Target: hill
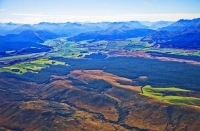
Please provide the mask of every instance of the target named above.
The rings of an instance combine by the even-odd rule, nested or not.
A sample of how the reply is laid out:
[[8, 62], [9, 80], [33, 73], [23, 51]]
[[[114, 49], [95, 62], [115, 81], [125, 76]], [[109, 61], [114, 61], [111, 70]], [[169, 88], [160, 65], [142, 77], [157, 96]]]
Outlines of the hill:
[[[153, 32], [154, 32], [154, 30], [148, 29], [140, 29], [124, 30], [116, 29], [111, 28], [111, 29], [104, 30], [91, 32], [83, 33], [73, 37], [68, 38], [69, 41], [75, 41], [92, 40], [105, 40], [122, 39], [137, 37], [140, 37], [145, 36]], [[126, 28], [124, 25], [122, 28]]]
[[152, 29], [157, 30], [157, 29], [165, 27], [170, 25], [175, 22], [169, 21], [159, 21], [155, 22], [145, 21], [140, 21], [140, 23], [146, 26], [150, 29]]
[[8, 23], [0, 23], [0, 35], [4, 35], [8, 34], [9, 31], [13, 30], [22, 25], [22, 24]]
[[125, 26], [130, 29], [143, 28], [148, 28], [148, 27], [144, 25], [137, 21], [132, 21], [128, 22], [103, 22], [93, 23], [87, 22], [83, 23], [77, 22], [71, 23], [73, 22], [61, 23], [54, 23], [42, 22], [38, 24], [34, 24], [33, 27], [43, 30], [43, 29], [48, 30], [55, 33], [56, 34], [60, 36], [70, 36], [77, 35], [81, 33], [84, 33], [93, 31], [97, 31], [104, 30], [110, 28], [119, 28]]
[[146, 41], [151, 43], [155, 43], [155, 45], [162, 48], [162, 47], [169, 48], [173, 48], [192, 49], [199, 49], [200, 47], [200, 17], [199, 19], [187, 20], [180, 20], [176, 22], [171, 25], [164, 28], [161, 28], [160, 30], [153, 33], [143, 38], [142, 41]]
[[153, 29], [157, 29], [166, 27], [172, 24], [174, 22], [168, 21], [157, 21], [159, 22], [155, 22], [148, 28]]
[[18, 34], [24, 31], [29, 30], [35, 31], [39, 30], [37, 29], [32, 26], [28, 24], [24, 24], [14, 29], [9, 31], [9, 32], [6, 33], [9, 34]]
[[94, 31], [98, 31], [107, 29], [112, 28], [118, 28], [125, 27], [129, 29], [146, 29], [149, 27], [147, 26], [146, 26], [137, 21], [130, 21], [126, 22], [100, 22], [96, 23], [86, 22], [75, 22], [57, 23], [41, 22], [37, 24], [29, 25], [31, 24], [23, 24], [5, 23], [0, 23], [0, 35], [14, 34], [18, 34], [26, 30], [30, 30], [34, 31], [41, 30], [48, 30], [59, 36], [72, 36], [77, 35], [81, 33], [84, 33]]
[[[11, 34], [4, 36], [0, 36], [0, 52], [3, 52], [17, 50], [21, 50], [25, 48], [43, 48], [45, 52], [47, 47], [48, 48], [50, 47], [44, 46], [38, 43], [41, 43], [48, 39], [52, 39], [57, 37], [56, 35], [48, 31], [35, 31], [27, 30], [25, 31], [24, 31], [19, 34]], [[31, 50], [34, 51], [34, 49]], [[42, 51], [42, 49], [39, 50]]]
[[188, 28], [192, 26], [194, 26], [198, 24], [200, 24], [200, 18], [195, 18], [197, 19], [190, 20], [186, 20], [182, 19], [177, 21], [177, 22], [171, 24], [171, 25], [161, 28], [160, 29], [160, 30], [171, 31], [176, 31]]
[[0, 36], [0, 41], [3, 42], [23, 42], [21, 41], [26, 42], [39, 42], [39, 43], [43, 42], [48, 39], [52, 39], [58, 37], [55, 34], [48, 31], [42, 30], [34, 31], [30, 30], [26, 30], [24, 31], [19, 34], [9, 34], [5, 36]]

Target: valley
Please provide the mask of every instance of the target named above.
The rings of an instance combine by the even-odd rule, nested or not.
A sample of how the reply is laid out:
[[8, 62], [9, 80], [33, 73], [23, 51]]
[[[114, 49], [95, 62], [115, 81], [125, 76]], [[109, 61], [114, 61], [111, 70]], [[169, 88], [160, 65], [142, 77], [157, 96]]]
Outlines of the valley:
[[[5, 131], [9, 130], [14, 131], [50, 130], [61, 131], [101, 130], [106, 131], [199, 131], [200, 107], [200, 51], [197, 45], [187, 46], [188, 42], [182, 47], [170, 44], [168, 40], [162, 39], [156, 40], [160, 31], [154, 31], [157, 29], [150, 29], [138, 22], [130, 21], [132, 22], [100, 23], [89, 23], [85, 24], [75, 23], [56, 24], [50, 23], [42, 23], [34, 25], [19, 25], [19, 27], [6, 33], [14, 32], [7, 35], [4, 31], [4, 36], [0, 36], [1, 43], [0, 56], [0, 130]], [[167, 29], [170, 33], [172, 27], [177, 24], [170, 24]], [[43, 30], [38, 30], [39, 26], [42, 29], [50, 27], [51, 31]], [[64, 28], [72, 30], [64, 32]], [[188, 33], [184, 29], [183, 35]], [[198, 21], [197, 18], [192, 21]], [[176, 21], [179, 23], [183, 21]]]

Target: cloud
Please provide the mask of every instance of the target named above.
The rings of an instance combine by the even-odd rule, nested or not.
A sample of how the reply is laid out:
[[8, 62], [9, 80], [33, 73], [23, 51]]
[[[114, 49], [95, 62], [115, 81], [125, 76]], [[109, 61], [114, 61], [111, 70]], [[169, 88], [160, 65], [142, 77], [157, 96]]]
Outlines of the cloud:
[[12, 13], [12, 15], [17, 16], [24, 16], [37, 17], [45, 17], [50, 15], [38, 14], [31, 14], [17, 13]]

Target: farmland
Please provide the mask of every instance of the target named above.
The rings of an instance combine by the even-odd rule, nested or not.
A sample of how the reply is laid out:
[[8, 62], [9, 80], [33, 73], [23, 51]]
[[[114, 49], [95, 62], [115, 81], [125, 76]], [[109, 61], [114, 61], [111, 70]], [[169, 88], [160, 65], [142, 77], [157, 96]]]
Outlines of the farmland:
[[160, 48], [154, 47], [154, 45], [146, 42], [142, 42], [141, 43], [140, 38], [135, 38], [123, 40], [101, 41], [90, 41], [70, 42], [63, 38], [58, 39], [46, 41], [43, 45], [47, 45], [53, 47], [53, 50], [47, 55], [51, 56], [56, 57], [77, 58], [84, 58], [85, 55], [88, 55], [97, 52], [101, 53], [110, 54], [109, 52], [114, 50], [118, 50], [120, 53], [120, 50], [133, 51], [137, 52], [138, 51], [151, 54], [153, 56], [158, 54], [163, 55], [163, 56], [168, 55], [172, 57], [174, 55], [175, 58], [185, 58], [189, 57], [191, 58], [200, 56], [200, 52], [197, 50], [186, 50], [176, 49], [164, 48]]
[[[20, 123], [29, 123], [30, 129], [41, 129], [46, 130], [59, 128], [61, 130], [69, 129], [69, 130], [94, 128], [94, 130], [152, 130], [163, 130], [166, 128], [176, 128], [181, 130], [185, 124], [191, 123], [186, 119], [191, 119], [193, 124], [187, 129], [198, 129], [197, 125], [198, 121], [192, 117], [200, 118], [198, 114], [200, 103], [200, 92], [199, 88], [200, 82], [200, 73], [198, 51], [189, 51], [173, 49], [157, 49], [151, 44], [144, 42], [140, 42], [138, 38], [128, 39], [124, 40], [100, 41], [89, 41], [71, 42], [66, 40], [66, 38], [56, 38], [58, 39], [48, 40], [41, 44], [52, 47], [50, 51], [46, 52], [42, 55], [34, 58], [34, 54], [19, 55], [1, 58], [3, 61], [22, 60], [4, 66], [0, 68], [0, 96], [2, 103], [0, 106], [1, 119], [0, 124], [6, 129], [8, 124], [19, 119], [10, 129], [16, 129], [20, 130], [26, 128], [26, 124]], [[184, 123], [174, 127], [165, 123], [169, 122], [174, 123], [179, 122]], [[12, 115], [13, 119], [9, 119], [8, 113]], [[102, 128], [102, 124], [106, 126]], [[30, 57], [32, 59], [25, 59]]]
[[[152, 98], [166, 102], [173, 104], [184, 104], [189, 105], [200, 106], [200, 98], [196, 97], [191, 97], [181, 96], [176, 95], [181, 92], [191, 92], [190, 90], [186, 90], [178, 88], [173, 87], [165, 88], [153, 88], [149, 85], [145, 86], [142, 89], [144, 95]], [[173, 93], [174, 95], [171, 94]]]
[[38, 71], [49, 66], [50, 65], [67, 65], [63, 62], [62, 62], [46, 59], [48, 58], [40, 58], [42, 59], [35, 60], [28, 62], [24, 62], [10, 66], [1, 68], [0, 71], [1, 72], [9, 72], [18, 74], [22, 74], [27, 72], [38, 73]]

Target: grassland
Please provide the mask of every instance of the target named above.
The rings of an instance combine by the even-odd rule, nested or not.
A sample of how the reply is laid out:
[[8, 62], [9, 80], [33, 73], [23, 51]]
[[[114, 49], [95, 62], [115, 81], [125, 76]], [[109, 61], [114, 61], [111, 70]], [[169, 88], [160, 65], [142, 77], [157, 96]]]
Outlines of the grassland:
[[181, 56], [200, 56], [200, 51], [196, 50], [190, 50], [176, 49], [164, 48], [160, 48], [154, 47], [154, 44], [150, 44], [146, 42], [142, 42], [141, 43], [140, 38], [132, 38], [134, 39], [120, 40], [112, 41], [112, 43], [110, 43], [108, 42], [106, 46], [108, 50], [109, 49], [123, 49], [128, 50], [141, 51], [153, 53], [158, 53], [171, 54]]
[[32, 54], [19, 55], [12, 56], [4, 57], [0, 58], [0, 61], [3, 60], [1, 61], [6, 60], [15, 59], [24, 58], [31, 57], [37, 55], [39, 53], [30, 53]]
[[[142, 38], [135, 38], [123, 40], [102, 41], [91, 41], [87, 40], [87, 41], [74, 42], [70, 42], [65, 39], [67, 38], [60, 38], [52, 40], [48, 40], [43, 43], [43, 45], [49, 46], [53, 48], [47, 55], [49, 57], [54, 57], [73, 58], [83, 58], [87, 55], [89, 55], [93, 53], [100, 53], [109, 54], [111, 50], [115, 49], [121, 51], [121, 50], [130, 51], [141, 51], [147, 53], [157, 53], [162, 55], [165, 54], [172, 55], [176, 55], [177, 57], [182, 56], [186, 56], [190, 57], [195, 56], [199, 57], [200, 55], [200, 51], [196, 50], [186, 50], [176, 49], [162, 48], [158, 48], [154, 47], [154, 44], [150, 44], [146, 42], [141, 42], [140, 39]], [[13, 59], [30, 57], [36, 55], [34, 54], [27, 54], [25, 55], [20, 55], [0, 58], [0, 60], [9, 60]]]
[[66, 65], [65, 62], [60, 62], [55, 60], [51, 60], [47, 58], [40, 58], [42, 59], [35, 60], [28, 62], [24, 62], [17, 64], [6, 67], [0, 68], [0, 72], [9, 72], [17, 74], [22, 74], [27, 72], [38, 73], [38, 71], [39, 71], [43, 68], [45, 68], [49, 66], [50, 65]]
[[[49, 52], [47, 56], [52, 57], [56, 57], [73, 58], [80, 58], [84, 57], [87, 53], [83, 53], [81, 52], [86, 52], [87, 50], [86, 48], [80, 47], [79, 48], [80, 43], [70, 42], [66, 41], [65, 39], [61, 38], [62, 39], [50, 40], [47, 41], [43, 44], [45, 45], [53, 47], [53, 50], [50, 52]], [[85, 43], [84, 41], [83, 43]]]
[[[174, 69], [174, 62], [170, 63], [170, 61], [178, 62], [178, 60], [170, 59], [168, 57], [164, 60], [169, 62], [164, 62], [164, 63], [151, 60], [145, 60], [147, 61], [137, 59], [134, 63], [131, 58], [127, 62], [124, 57], [120, 60], [123, 61], [118, 65], [119, 60], [110, 59], [104, 60], [104, 64], [103, 62], [94, 60], [94, 62], [90, 60], [87, 61], [80, 62], [80, 64], [75, 66], [80, 67], [79, 69], [85, 69], [106, 70], [113, 73], [117, 75], [117, 73], [121, 76], [129, 76], [126, 78], [133, 78], [144, 75], [150, 78], [145, 81], [143, 81], [142, 86], [146, 85], [147, 83], [153, 86], [157, 85], [157, 81], [159, 81], [160, 87], [174, 85], [173, 82], [176, 85], [191, 88], [189, 83], [193, 83], [192, 85], [199, 85], [198, 78], [199, 75], [196, 76], [194, 75], [197, 69], [193, 70], [195, 67], [187, 67], [187, 69], [181, 65], [177, 65], [176, 69]], [[113, 56], [129, 56], [142, 57], [151, 59], [163, 60], [164, 58], [160, 59], [153, 57], [149, 54], [144, 52], [153, 52], [168, 54], [174, 54], [183, 59], [183, 58], [178, 56], [192, 56], [191, 57], [200, 55], [200, 51], [189, 51], [177, 49], [159, 49], [154, 47], [153, 45], [146, 42], [141, 42], [139, 38], [130, 39], [124, 40], [102, 41], [91, 41], [71, 42], [67, 41], [66, 38], [58, 38], [60, 39], [49, 40], [42, 44], [49, 46], [53, 48], [50, 52], [48, 52], [47, 56], [53, 59], [52, 57], [62, 57], [67, 60], [67, 64], [69, 60], [65, 58], [85, 58], [85, 56], [95, 53], [102, 53], [112, 57]], [[50, 60], [47, 58], [40, 59], [28, 62], [24, 62], [6, 67], [0, 68], [0, 72], [9, 72], [17, 74], [23, 74], [27, 72], [38, 73], [42, 69], [47, 67], [50, 65], [65, 65], [65, 63], [58, 60]], [[177, 79], [177, 75], [174, 75], [173, 70], [175, 73], [177, 68], [185, 71], [186, 71], [188, 75], [179, 76], [179, 79], [185, 80], [180, 82]], [[174, 103], [182, 96], [176, 96], [176, 99], [172, 99], [171, 96], [165, 96], [165, 101], [169, 102]], [[156, 90], [158, 91], [153, 90], [154, 96], [164, 96], [161, 90], [162, 88]], [[54, 67], [56, 70], [55, 74], [62, 74], [61, 71], [62, 69], [59, 66], [58, 69]], [[156, 69], [148, 68], [146, 65], [156, 64]], [[34, 55], [32, 54], [27, 54], [29, 55], [12, 57], [10, 59], [21, 57], [26, 57]], [[179, 63], [187, 63], [191, 64], [193, 62], [181, 61], [179, 59]], [[164, 91], [171, 91], [175, 90], [172, 88], [167, 88], [169, 89]], [[62, 70], [68, 71], [72, 68]], [[194, 100], [187, 98], [190, 102]], [[134, 65], [136, 70], [132, 70]], [[163, 69], [168, 69], [168, 71], [163, 71]], [[46, 77], [41, 74], [42, 78]], [[6, 59], [5, 57], [0, 59]], [[73, 66], [73, 61], [72, 64], [68, 63]], [[139, 74], [136, 77], [135, 74]], [[189, 76], [193, 76], [194, 77], [188, 77]], [[162, 77], [158, 76], [161, 75]], [[183, 98], [186, 99], [186, 97]]]
[[[119, 52], [124, 51], [131, 51], [135, 52], [139, 54], [138, 52], [149, 53], [154, 56], [158, 55], [160, 56], [171, 55], [168, 57], [182, 57], [191, 57], [187, 59], [189, 59], [193, 56], [199, 57], [200, 55], [200, 51], [194, 50], [184, 50], [178, 49], [158, 48], [153, 45], [155, 44], [151, 44], [147, 42], [141, 42], [140, 39], [142, 38], [135, 38], [123, 40], [102, 41], [92, 41], [88, 40], [77, 42], [71, 42], [66, 40], [66, 38], [61, 38], [53, 40], [49, 40], [42, 44], [49, 46], [50, 46], [54, 49], [46, 55], [52, 57], [74, 58], [83, 58], [87, 55], [89, 55], [95, 53], [112, 54], [113, 49], [114, 50]], [[115, 54], [114, 54], [113, 56], [119, 56]], [[126, 56], [126, 54], [123, 55]], [[170, 56], [173, 55], [175, 56]]]
[[[129, 44], [126, 45], [123, 44], [127, 42], [118, 42], [118, 45], [125, 45], [124, 46], [125, 47], [121, 46], [122, 48], [125, 49], [132, 50], [141, 51], [150, 52], [159, 53], [172, 54], [176, 55], [189, 56], [200, 56], [200, 51], [194, 50], [186, 50], [178, 49], [162, 48], [157, 48], [152, 45], [154, 44], [150, 44], [146, 42], [142, 42], [141, 43], [140, 38], [136, 38], [132, 39], [125, 40], [125, 41], [129, 41]], [[120, 46], [118, 46], [119, 48]]]
[[[0, 109], [1, 118], [0, 125], [13, 125], [13, 121], [9, 121], [11, 117], [17, 122], [15, 126], [21, 128], [17, 130], [37, 130], [37, 128], [31, 128], [34, 124], [41, 129], [38, 125], [45, 126], [42, 130], [46, 130], [50, 129], [57, 130], [109, 130], [131, 130], [143, 130], [166, 130], [166, 124], [170, 123], [167, 129], [176, 130], [182, 130], [185, 125], [190, 125], [186, 128], [189, 130], [199, 130], [199, 108], [186, 108], [200, 105], [200, 99], [196, 97], [200, 94], [195, 95], [183, 96], [186, 94], [199, 89], [200, 67], [187, 64], [135, 57], [127, 57], [127, 52], [131, 54], [132, 50], [123, 52], [125, 57], [109, 57], [105, 59], [70, 59], [79, 57], [78, 52], [82, 55], [94, 52], [98, 52], [105, 48], [105, 41], [88, 43], [86, 41], [76, 46], [63, 40], [53, 43], [47, 43], [55, 45], [54, 50], [48, 54], [51, 59], [47, 58], [43, 58], [36, 60], [21, 63], [0, 69], [11, 73], [0, 73], [0, 100], [9, 100], [10, 106], [3, 105], [1, 102]], [[138, 42], [132, 43], [131, 42], [123, 43], [120, 47], [120, 40], [114, 43], [119, 51], [125, 46], [136, 49], [141, 46]], [[24, 101], [23, 103], [16, 106], [12, 104], [15, 99], [17, 102]], [[145, 95], [140, 95], [141, 87], [144, 86], [143, 91]], [[172, 88], [152, 88], [154, 87], [170, 87]], [[175, 85], [184, 89], [171, 87]], [[67, 63], [72, 66], [61, 66]], [[107, 53], [110, 49], [103, 51]], [[158, 99], [163, 103], [157, 102]], [[86, 53], [81, 52], [82, 49]], [[175, 125], [172, 129], [171, 125]], [[59, 42], [64, 43], [60, 45]], [[145, 86], [149, 84], [152, 86]], [[9, 78], [12, 78], [9, 82]], [[171, 103], [167, 104], [163, 102]], [[29, 126], [26, 125], [28, 122]]]
[[166, 95], [163, 93], [168, 92], [175, 92], [173, 93], [180, 92], [190, 92], [190, 90], [187, 90], [173, 87], [167, 88], [154, 88], [149, 85], [145, 86], [142, 89], [144, 95], [159, 100], [169, 103], [174, 104], [184, 104], [189, 105], [200, 106], [200, 98], [192, 97], [181, 96], [175, 95]]
[[[124, 85], [120, 83], [133, 83], [135, 82], [130, 79], [124, 78], [125, 77], [120, 77], [116, 75], [114, 75], [110, 73], [104, 72], [101, 70], [75, 70], [69, 73], [71, 74], [68, 74], [68, 77], [72, 77], [73, 78], [78, 79], [86, 83], [88, 83], [92, 80], [103, 80], [108, 83], [115, 87], [122, 88], [135, 91], [137, 92], [141, 92], [141, 86]], [[96, 81], [93, 85], [96, 83], [97, 83]]]

